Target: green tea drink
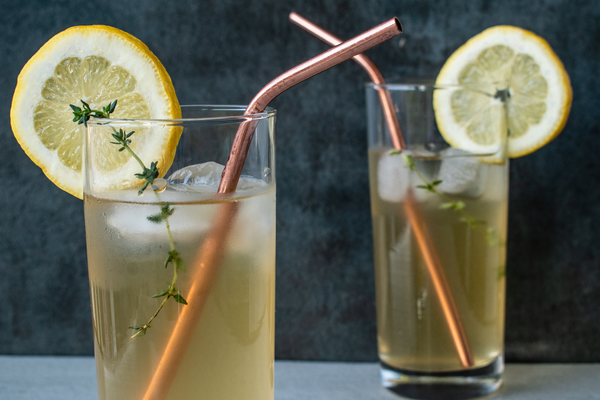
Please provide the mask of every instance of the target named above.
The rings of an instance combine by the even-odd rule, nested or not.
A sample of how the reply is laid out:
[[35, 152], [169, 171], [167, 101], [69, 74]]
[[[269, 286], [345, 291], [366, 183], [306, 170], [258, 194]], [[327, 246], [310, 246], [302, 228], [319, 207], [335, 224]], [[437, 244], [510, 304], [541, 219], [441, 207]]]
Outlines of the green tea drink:
[[[184, 307], [189, 307], [195, 299], [187, 297], [196, 268], [204, 268], [199, 259], [199, 251], [210, 232], [223, 201], [216, 200], [214, 193], [202, 193], [169, 188], [159, 194], [162, 201], [171, 202], [174, 212], [169, 218], [170, 228], [184, 267], [179, 273], [177, 287], [189, 304], [183, 305], [169, 299], [145, 335], [130, 339], [135, 332], [130, 327], [146, 323], [156, 311], [161, 299], [152, 296], [166, 287], [173, 277], [173, 267], [165, 268], [165, 257], [169, 250], [169, 242], [164, 224], [155, 224], [146, 219], [159, 211], [154, 194], [148, 189], [143, 196], [137, 196], [137, 188], [100, 198], [85, 195], [85, 217], [99, 394], [100, 400], [142, 399], [156, 370], [179, 315]], [[275, 185], [252, 179], [242, 178], [235, 194], [226, 201], [237, 201], [238, 207], [216, 278], [166, 399], [273, 399], [275, 245]]]
[[394, 368], [406, 371], [437, 372], [458, 370], [462, 367], [435, 289], [432, 284], [425, 262], [404, 209], [407, 193], [412, 190], [418, 211], [426, 225], [433, 247], [439, 258], [460, 316], [474, 359], [474, 368], [485, 366], [493, 362], [503, 351], [505, 288], [505, 253], [507, 206], [507, 165], [483, 164], [474, 156], [462, 157], [451, 148], [440, 157], [420, 158], [417, 153], [409, 157], [387, 149], [371, 149], [369, 159], [377, 303], [378, 341], [379, 355], [382, 362]]

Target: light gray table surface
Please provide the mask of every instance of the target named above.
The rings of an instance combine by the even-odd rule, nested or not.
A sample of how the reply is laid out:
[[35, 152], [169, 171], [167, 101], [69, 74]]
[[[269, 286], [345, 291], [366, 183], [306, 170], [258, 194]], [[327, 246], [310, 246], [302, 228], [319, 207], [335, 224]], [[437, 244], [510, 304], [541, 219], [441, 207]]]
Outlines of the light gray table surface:
[[[94, 359], [91, 357], [21, 356], [0, 356], [0, 399], [13, 400], [97, 400]], [[402, 399], [380, 387], [378, 379], [378, 365], [373, 363], [315, 362], [295, 361], [275, 361], [275, 400], [298, 400], [302, 399], [317, 400], [385, 400]], [[508, 364], [505, 373], [505, 382], [498, 394], [492, 398], [500, 400], [587, 400], [600, 399], [600, 364]]]

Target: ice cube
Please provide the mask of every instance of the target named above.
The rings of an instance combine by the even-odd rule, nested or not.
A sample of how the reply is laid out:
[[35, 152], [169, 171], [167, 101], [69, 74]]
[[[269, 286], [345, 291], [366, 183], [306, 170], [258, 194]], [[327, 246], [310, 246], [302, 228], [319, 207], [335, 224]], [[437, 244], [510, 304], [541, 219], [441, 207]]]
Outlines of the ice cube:
[[[390, 202], [402, 202], [411, 185], [419, 185], [423, 184], [421, 178], [414, 172], [407, 165], [403, 156], [395, 151], [390, 151], [381, 155], [378, 166], [378, 192], [381, 199]], [[418, 188], [413, 188], [413, 194], [417, 202], [425, 202], [430, 200], [436, 196], [425, 190]], [[410, 155], [409, 151], [404, 154]]]
[[477, 157], [467, 155], [461, 150], [450, 148], [443, 152], [443, 158], [437, 179], [442, 181], [437, 187], [438, 190], [447, 194], [461, 195], [471, 197], [477, 197], [481, 195], [484, 189], [484, 180], [481, 172], [480, 163]]
[[[210, 161], [205, 163], [187, 166], [178, 170], [169, 176], [167, 180], [168, 188], [174, 190], [201, 193], [216, 193], [219, 186], [224, 168], [224, 166], [215, 162]], [[262, 180], [247, 176], [241, 176], [236, 187], [236, 192], [251, 190], [259, 187], [263, 188], [266, 183]]]
[[[159, 223], [151, 222], [148, 217], [160, 213], [160, 207], [156, 204], [149, 204], [145, 206], [124, 204], [115, 206], [113, 213], [108, 216], [107, 223], [108, 227], [118, 234], [128, 238], [128, 240], [140, 242], [159, 242], [167, 239], [167, 232], [164, 223]], [[214, 210], [204, 208], [180, 206], [175, 205], [175, 210], [169, 218], [169, 223], [172, 234], [177, 235], [187, 235], [201, 233], [210, 227], [210, 222], [213, 217]]]
[[398, 202], [404, 199], [405, 193], [408, 188], [410, 176], [410, 171], [407, 167], [403, 159], [402, 155], [395, 152], [387, 152], [382, 154], [379, 160], [377, 172], [378, 184], [378, 190], [379, 196], [382, 200], [390, 202]]
[[187, 166], [178, 170], [169, 176], [167, 183], [169, 188], [180, 191], [207, 192], [217, 192], [224, 166], [215, 162], [210, 161], [205, 163]]

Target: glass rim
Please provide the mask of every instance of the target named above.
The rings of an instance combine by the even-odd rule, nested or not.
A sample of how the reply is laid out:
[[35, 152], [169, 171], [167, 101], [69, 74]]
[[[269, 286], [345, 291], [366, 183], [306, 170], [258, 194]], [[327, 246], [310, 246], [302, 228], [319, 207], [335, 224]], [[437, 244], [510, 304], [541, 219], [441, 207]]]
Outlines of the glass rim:
[[191, 123], [201, 123], [205, 122], [218, 124], [219, 123], [231, 123], [235, 122], [240, 123], [246, 121], [258, 121], [270, 118], [276, 115], [276, 109], [267, 106], [263, 112], [252, 114], [243, 114], [248, 106], [240, 105], [217, 105], [211, 104], [205, 105], [201, 104], [197, 105], [181, 105], [182, 113], [186, 110], [211, 111], [222, 111], [241, 112], [241, 114], [212, 117], [197, 117], [169, 119], [166, 118], [148, 119], [91, 118], [86, 124], [96, 126], [102, 126], [111, 124], [116, 125], [137, 125], [141, 124], [145, 125], [154, 124], [166, 125], [170, 124], [177, 125], [181, 125]]
[[377, 90], [382, 89], [390, 91], [429, 91], [439, 89], [443, 89], [447, 90], [452, 89], [462, 89], [477, 90], [477, 88], [489, 88], [490, 86], [499, 87], [506, 86], [506, 83], [502, 82], [484, 82], [476, 84], [473, 83], [469, 84], [437, 84], [434, 79], [423, 78], [419, 80], [401, 81], [397, 82], [393, 81], [381, 84], [370, 82], [365, 83], [365, 88]]

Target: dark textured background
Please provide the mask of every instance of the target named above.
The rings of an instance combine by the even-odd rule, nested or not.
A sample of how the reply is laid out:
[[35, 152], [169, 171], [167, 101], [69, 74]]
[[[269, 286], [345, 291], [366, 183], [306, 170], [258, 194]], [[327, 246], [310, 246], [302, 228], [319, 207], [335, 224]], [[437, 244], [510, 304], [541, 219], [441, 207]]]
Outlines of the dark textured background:
[[[99, 11], [92, 10], [95, 3], [32, 0], [28, 1], [0, 1], [0, 329], [0, 354], [91, 354], [93, 349], [85, 250], [82, 202], [56, 188], [25, 155], [10, 132], [9, 108], [18, 73], [27, 60], [53, 35], [72, 25], [100, 23], [115, 26], [137, 36], [153, 50], [170, 73], [182, 104], [246, 104], [262, 86], [280, 73], [325, 50], [326, 46], [288, 22], [289, 11], [297, 11], [346, 39], [396, 15], [402, 21], [405, 33], [367, 52], [386, 77], [434, 77], [446, 58], [469, 38], [492, 25], [509, 24], [527, 28], [547, 39], [564, 63], [573, 81], [574, 99], [570, 120], [560, 137], [536, 153], [511, 162], [506, 349], [508, 361], [600, 361], [600, 271], [599, 265], [600, 161], [598, 126], [599, 93], [600, 3], [595, 1], [539, 0], [465, 0], [449, 1], [397, 0], [297, 1], [257, 0], [250, 2], [227, 0], [130, 1], [101, 2]], [[347, 62], [287, 91], [270, 104], [278, 110], [277, 143], [278, 201], [276, 358], [331, 360], [376, 360], [376, 340], [363, 83], [367, 78], [357, 65]]]

